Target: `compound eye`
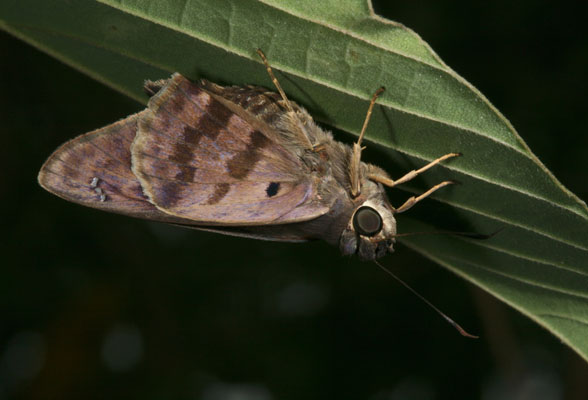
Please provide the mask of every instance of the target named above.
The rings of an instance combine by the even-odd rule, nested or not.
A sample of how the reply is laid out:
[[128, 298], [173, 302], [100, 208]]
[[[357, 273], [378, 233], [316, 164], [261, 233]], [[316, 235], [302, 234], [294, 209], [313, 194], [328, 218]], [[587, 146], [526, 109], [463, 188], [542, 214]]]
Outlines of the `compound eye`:
[[363, 206], [358, 209], [354, 215], [353, 220], [353, 224], [355, 231], [361, 235], [368, 236], [372, 236], [378, 233], [382, 228], [382, 219], [378, 212], [372, 208], [367, 206]]

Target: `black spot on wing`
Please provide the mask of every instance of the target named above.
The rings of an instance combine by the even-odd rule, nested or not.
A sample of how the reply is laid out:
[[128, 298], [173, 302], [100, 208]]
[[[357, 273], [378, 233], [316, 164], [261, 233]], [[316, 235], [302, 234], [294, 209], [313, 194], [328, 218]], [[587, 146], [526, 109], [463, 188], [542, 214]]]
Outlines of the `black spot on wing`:
[[277, 194], [280, 186], [280, 183], [278, 182], [271, 182], [266, 189], [266, 192], [267, 196], [271, 198]]

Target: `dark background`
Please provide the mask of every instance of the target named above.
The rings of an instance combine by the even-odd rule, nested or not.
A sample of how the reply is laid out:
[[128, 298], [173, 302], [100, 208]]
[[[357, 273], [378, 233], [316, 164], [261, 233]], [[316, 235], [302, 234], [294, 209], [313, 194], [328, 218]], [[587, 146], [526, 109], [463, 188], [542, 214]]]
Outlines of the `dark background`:
[[[327, 399], [588, 399], [588, 370], [584, 362], [543, 329], [457, 277], [401, 246], [384, 263], [481, 339], [463, 339], [438, 316], [371, 264], [341, 257], [337, 249], [320, 242], [299, 245], [252, 241], [170, 227], [100, 212], [70, 204], [42, 190], [36, 183], [36, 173], [47, 156], [62, 142], [139, 110], [142, 106], [11, 37], [0, 32], [0, 118], [3, 142], [0, 146], [0, 192], [4, 236], [0, 246], [3, 261], [0, 270], [0, 399], [117, 399]], [[586, 104], [588, 57], [585, 2], [496, 1], [492, 2], [442, 2], [433, 0], [375, 7], [377, 11], [416, 30], [450, 66], [481, 90], [510, 120], [537, 155], [567, 187], [584, 199], [588, 198], [586, 179], [588, 141]]]

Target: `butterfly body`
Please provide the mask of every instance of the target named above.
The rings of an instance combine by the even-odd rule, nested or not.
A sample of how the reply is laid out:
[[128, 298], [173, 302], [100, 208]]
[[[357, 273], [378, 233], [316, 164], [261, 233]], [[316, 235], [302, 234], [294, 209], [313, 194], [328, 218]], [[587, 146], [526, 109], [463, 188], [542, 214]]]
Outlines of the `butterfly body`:
[[260, 239], [292, 242], [321, 239], [338, 246], [345, 255], [357, 254], [361, 259], [374, 260], [392, 251], [396, 233], [395, 210], [389, 203], [382, 182], [393, 182], [380, 168], [360, 161], [361, 148], [358, 142], [353, 148], [334, 139], [331, 134], [319, 128], [304, 109], [277, 94], [260, 87], [224, 87], [205, 81], [193, 83], [178, 73], [169, 79], [145, 84], [145, 91], [152, 96], [145, 110], [65, 143], [50, 156], [39, 173], [39, 183], [47, 190], [67, 200], [91, 207], [121, 214], [226, 234]]

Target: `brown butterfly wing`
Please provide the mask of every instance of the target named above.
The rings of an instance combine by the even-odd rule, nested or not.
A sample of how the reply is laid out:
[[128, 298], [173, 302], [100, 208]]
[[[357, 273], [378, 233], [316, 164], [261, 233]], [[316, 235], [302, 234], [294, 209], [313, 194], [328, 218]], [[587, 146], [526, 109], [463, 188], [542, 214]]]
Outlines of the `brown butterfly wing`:
[[146, 113], [143, 111], [100, 129], [88, 133], [63, 144], [50, 156], [41, 169], [38, 178], [40, 185], [51, 193], [70, 201], [90, 207], [136, 217], [168, 222], [183, 223], [181, 219], [165, 214], [152, 205], [143, 193], [140, 182], [132, 172], [130, 146], [136, 134], [137, 121]]
[[241, 108], [193, 83], [176, 73], [163, 89], [151, 99], [148, 108], [138, 121], [137, 135], [131, 148], [133, 169], [150, 201], [161, 211], [182, 218], [192, 220], [195, 224], [218, 225], [246, 225], [279, 224], [310, 220], [328, 212], [330, 206], [318, 200], [316, 181], [303, 162], [279, 143], [279, 139], [270, 127]]

